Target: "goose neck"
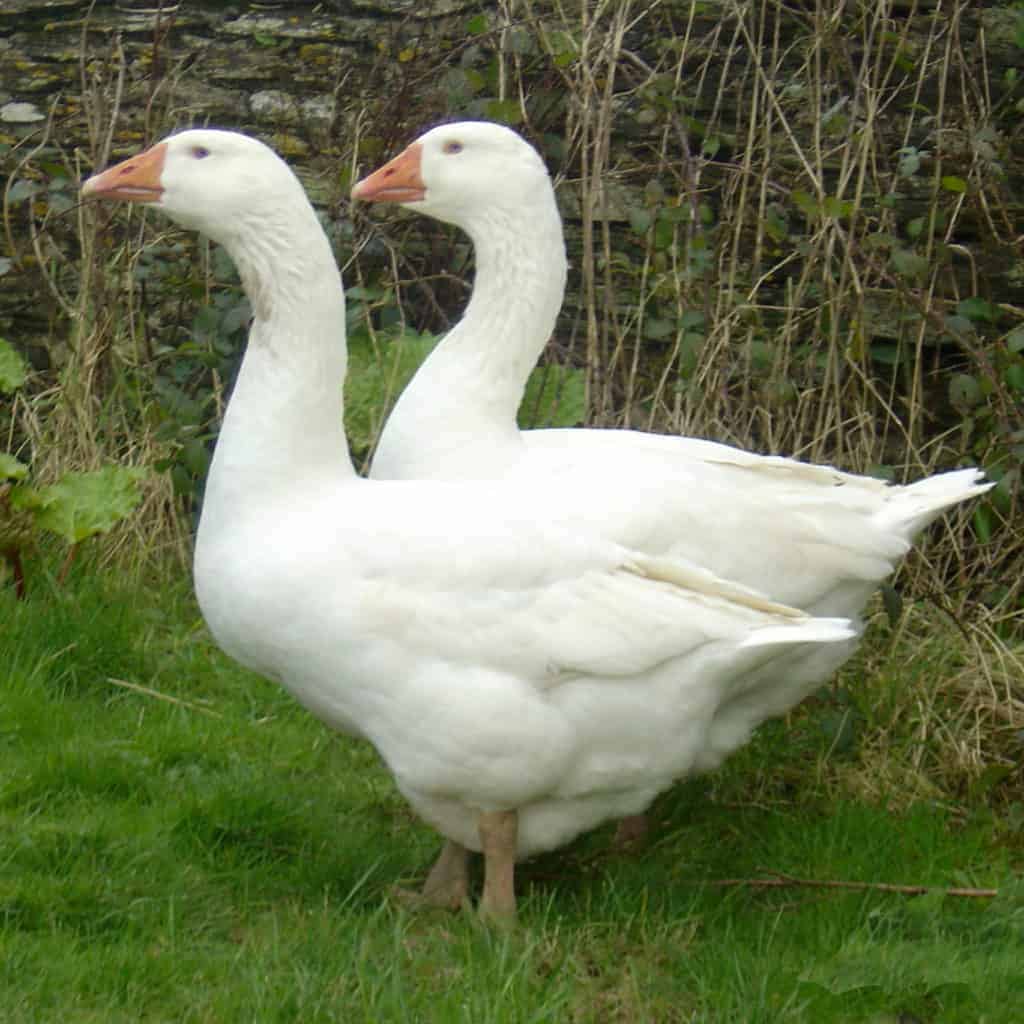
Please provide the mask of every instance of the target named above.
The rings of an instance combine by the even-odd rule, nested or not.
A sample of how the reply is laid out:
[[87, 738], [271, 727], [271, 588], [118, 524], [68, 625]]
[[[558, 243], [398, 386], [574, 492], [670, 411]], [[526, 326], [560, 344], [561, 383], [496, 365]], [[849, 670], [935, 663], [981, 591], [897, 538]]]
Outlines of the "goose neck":
[[263, 503], [295, 492], [296, 485], [354, 475], [343, 430], [343, 385], [346, 363], [344, 296], [340, 276], [327, 240], [310, 208], [307, 218], [280, 225], [281, 233], [264, 230], [224, 242], [238, 269], [254, 311], [246, 352], [222, 424], [207, 486], [206, 505], [236, 511], [250, 501]]
[[553, 198], [530, 211], [494, 208], [463, 225], [474, 246], [475, 275], [471, 298], [461, 321], [446, 335], [421, 371], [425, 383], [444, 380], [443, 386], [430, 386], [435, 401], [445, 401], [465, 419], [468, 405], [487, 412], [492, 421], [512, 427], [529, 376], [553, 332], [564, 295], [567, 267], [560, 219]]

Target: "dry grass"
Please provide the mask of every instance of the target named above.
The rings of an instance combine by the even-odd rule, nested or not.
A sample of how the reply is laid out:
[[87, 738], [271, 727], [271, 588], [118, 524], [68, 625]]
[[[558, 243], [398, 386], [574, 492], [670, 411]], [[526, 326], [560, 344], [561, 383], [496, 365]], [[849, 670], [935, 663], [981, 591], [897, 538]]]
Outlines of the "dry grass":
[[[985, 294], [985, 256], [971, 240], [985, 236], [1001, 253], [1015, 245], [1007, 182], [1000, 172], [999, 98], [990, 89], [976, 10], [963, 0], [947, 5], [811, 5], [662, 3], [633, 0], [500, 0], [487, 33], [431, 53], [426, 33], [417, 58], [398, 66], [384, 49], [366, 80], [348, 85], [335, 127], [338, 158], [317, 167], [329, 214], [350, 233], [339, 249], [348, 283], [388, 289], [367, 321], [373, 345], [389, 359], [375, 326], [380, 312], [398, 303], [418, 328], [443, 329], [465, 304], [470, 267], [456, 258], [457, 235], [417, 218], [350, 222], [343, 201], [348, 182], [439, 116], [465, 116], [466, 108], [446, 95], [443, 78], [478, 45], [495, 100], [518, 106], [523, 132], [548, 147], [565, 209], [574, 276], [550, 357], [585, 370], [590, 423], [693, 434], [907, 479], [969, 461], [1013, 467], [1008, 440], [1019, 413], [1016, 397], [993, 363], [1000, 348], [991, 332], [950, 331], [944, 319], [962, 299]], [[5, 202], [5, 225], [19, 253], [36, 263], [41, 289], [59, 309], [48, 344], [57, 372], [17, 405], [6, 430], [32, 447], [43, 472], [93, 466], [108, 458], [149, 466], [168, 452], [131, 381], [152, 371], [158, 331], [180, 330], [219, 287], [203, 249], [190, 249], [192, 292], [162, 296], [139, 288], [132, 270], [144, 252], [164, 243], [164, 227], [128, 210], [116, 231], [103, 213], [81, 207], [59, 219], [34, 206], [25, 219]], [[900, 576], [903, 589], [929, 599], [956, 638], [912, 702], [892, 714], [918, 716], [924, 760], [899, 785], [923, 794], [946, 762], [980, 776], [985, 766], [1006, 761], [1010, 735], [1024, 725], [1019, 648], [1024, 541], [1011, 525], [1021, 509], [1010, 481], [992, 539], [980, 543], [969, 512], [947, 517]], [[107, 162], [124, 123], [125, 58], [118, 45], [103, 54], [84, 33], [77, 128], [86, 127], [88, 154], [68, 145], [69, 124], [55, 122], [6, 158], [9, 182], [32, 173], [38, 145], [59, 151], [70, 179]], [[153, 475], [143, 510], [117, 538], [117, 552], [186, 553], [188, 525], [165, 475]], [[180, 107], [176, 85], [189, 72], [165, 55], [144, 96], [147, 138], [204, 115]], [[985, 381], [984, 417], [952, 407], [946, 394], [951, 373], [960, 369]], [[880, 657], [925, 657], [930, 626], [916, 613]], [[213, 380], [210, 408], [219, 408], [221, 380]], [[950, 176], [967, 183], [963, 193], [943, 186]], [[871, 660], [864, 675], [877, 677], [885, 665]], [[873, 741], [884, 747], [887, 730], [879, 724]]]

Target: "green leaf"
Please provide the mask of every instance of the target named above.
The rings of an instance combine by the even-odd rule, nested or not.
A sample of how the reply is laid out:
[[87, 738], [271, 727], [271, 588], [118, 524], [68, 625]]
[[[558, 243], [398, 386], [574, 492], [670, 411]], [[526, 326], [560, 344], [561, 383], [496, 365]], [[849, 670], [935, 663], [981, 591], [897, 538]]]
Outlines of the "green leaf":
[[870, 356], [873, 361], [881, 363], [885, 365], [899, 365], [901, 358], [901, 350], [899, 345], [891, 342], [883, 341], [873, 341], [870, 346]]
[[652, 317], [645, 320], [643, 335], [650, 340], [662, 340], [674, 334], [676, 329], [676, 325], [672, 320], [660, 318]]
[[909, 250], [901, 249], [894, 249], [890, 257], [891, 262], [896, 271], [902, 276], [909, 277], [917, 277], [922, 275], [928, 270], [928, 263], [925, 258]]
[[771, 368], [774, 362], [775, 352], [772, 344], [760, 339], [751, 339], [747, 345], [751, 366], [756, 370], [765, 371]]
[[967, 182], [963, 179], [957, 176], [945, 176], [941, 178], [941, 185], [943, 189], [955, 193], [965, 193], [967, 190]]
[[896, 628], [899, 624], [903, 610], [903, 602], [900, 594], [892, 584], [885, 582], [880, 589], [884, 608], [891, 627]]
[[63, 537], [73, 544], [108, 530], [131, 513], [141, 500], [138, 484], [147, 474], [144, 469], [118, 466], [108, 466], [96, 471], [69, 473], [55, 483], [31, 492], [19, 492], [11, 501], [16, 507], [33, 509], [40, 527]]
[[944, 327], [948, 332], [957, 337], [963, 337], [975, 333], [975, 326], [972, 320], [965, 316], [957, 314], [952, 314], [944, 317], [943, 322]]
[[982, 392], [980, 384], [976, 378], [968, 374], [955, 374], [949, 382], [949, 397], [952, 404], [958, 408], [972, 408], [982, 401]]
[[192, 476], [201, 479], [205, 477], [208, 469], [211, 457], [208, 449], [204, 441], [198, 438], [190, 438], [183, 446], [181, 452], [181, 462]]
[[673, 223], [667, 219], [659, 217], [654, 229], [654, 248], [658, 251], [663, 251], [669, 248], [673, 243], [675, 239], [675, 231]]
[[696, 331], [688, 331], [681, 337], [677, 361], [677, 371], [680, 379], [689, 379], [696, 371], [700, 360], [700, 356], [706, 340], [704, 334]]
[[897, 168], [898, 174], [903, 177], [911, 177], [919, 170], [921, 162], [921, 155], [919, 151], [911, 147], [900, 149]]
[[702, 155], [710, 159], [714, 158], [720, 150], [721, 142], [718, 137], [712, 136], [704, 140], [702, 146]]
[[0, 452], [0, 480], [19, 479], [24, 479], [28, 473], [28, 467], [12, 455], [4, 452]]
[[661, 182], [656, 179], [649, 179], [644, 187], [644, 200], [647, 205], [651, 206], [655, 206], [664, 201], [666, 196], [665, 189]]
[[65, 194], [57, 192], [51, 192], [48, 199], [48, 203], [49, 211], [54, 214], [61, 214], [66, 212], [75, 206], [77, 201], [71, 197]]
[[973, 321], [993, 322], [997, 319], [998, 311], [990, 302], [979, 297], [971, 297], [961, 301], [956, 305], [956, 310], [959, 315], [966, 317]]
[[468, 34], [473, 35], [480, 35], [487, 31], [488, 27], [488, 23], [486, 15], [482, 13], [468, 19], [465, 26]]
[[1009, 332], [1006, 339], [1007, 349], [1014, 354], [1019, 354], [1024, 348], [1024, 323]]
[[631, 227], [636, 234], [640, 236], [644, 236], [650, 227], [652, 220], [651, 212], [641, 207], [631, 207], [628, 211], [628, 215]]
[[518, 415], [519, 426], [523, 429], [534, 429], [548, 427], [570, 427], [578, 425], [584, 420], [586, 411], [585, 390], [585, 373], [577, 368], [555, 364], [548, 364], [536, 368], [531, 372]]
[[522, 111], [518, 101], [502, 100], [493, 99], [484, 104], [484, 111], [489, 118], [507, 125], [516, 125], [522, 122]]
[[10, 393], [24, 384], [28, 374], [28, 365], [8, 341], [0, 338], [0, 392]]
[[22, 179], [15, 182], [8, 191], [7, 198], [10, 203], [15, 203], [20, 202], [26, 199], [30, 199], [43, 190], [43, 185]]
[[919, 237], [924, 229], [926, 222], [925, 217], [917, 217], [908, 222], [907, 227], [907, 231], [908, 235], [911, 239], [915, 239]]
[[516, 55], [523, 56], [531, 55], [535, 50], [536, 46], [533, 37], [530, 32], [520, 27], [513, 26], [507, 31], [506, 39], [509, 50]]
[[816, 199], [807, 192], [800, 190], [795, 190], [791, 193], [791, 197], [794, 203], [800, 211], [808, 219], [816, 219], [819, 215], [819, 208]]
[[822, 208], [825, 216], [836, 219], [840, 219], [848, 217], [852, 211], [854, 206], [853, 202], [848, 200], [844, 201], [834, 196], [825, 196]]
[[891, 235], [884, 232], [877, 232], [866, 236], [862, 243], [868, 248], [874, 250], [891, 249], [897, 240]]
[[1008, 367], [1004, 375], [1006, 382], [1014, 389], [1024, 393], [1024, 365], [1020, 362], [1015, 362]]
[[770, 204], [766, 209], [763, 223], [767, 234], [776, 242], [784, 241], [788, 233], [788, 222], [783, 211], [774, 204]]

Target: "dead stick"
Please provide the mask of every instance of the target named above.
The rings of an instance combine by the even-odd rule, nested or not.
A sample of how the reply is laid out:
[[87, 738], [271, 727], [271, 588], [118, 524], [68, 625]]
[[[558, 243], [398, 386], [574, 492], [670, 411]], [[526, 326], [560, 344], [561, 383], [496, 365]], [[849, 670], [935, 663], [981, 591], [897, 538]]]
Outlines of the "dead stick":
[[162, 693], [143, 685], [108, 676], [107, 681], [112, 684], [157, 699], [215, 717], [222, 718], [221, 714], [213, 710], [191, 702]]
[[59, 585], [63, 586], [66, 582], [72, 565], [80, 545], [76, 542], [70, 545], [67, 551], [57, 576], [57, 581]]
[[960, 887], [947, 888], [874, 882], [805, 879], [779, 874], [769, 878], [733, 878], [703, 881], [693, 880], [684, 883], [714, 887], [781, 888], [794, 887], [825, 888], [861, 891], [878, 891], [909, 895], [923, 895], [940, 891], [944, 896], [989, 899], [998, 897], [998, 889], [987, 889]]

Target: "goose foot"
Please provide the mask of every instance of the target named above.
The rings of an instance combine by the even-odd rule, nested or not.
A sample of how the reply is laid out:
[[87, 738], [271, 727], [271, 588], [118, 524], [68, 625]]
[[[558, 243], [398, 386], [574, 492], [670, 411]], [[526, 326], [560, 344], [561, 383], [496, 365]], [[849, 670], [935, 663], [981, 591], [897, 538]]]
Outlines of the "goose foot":
[[619, 822], [611, 842], [612, 848], [620, 853], [634, 848], [646, 839], [651, 825], [646, 814], [638, 814], [622, 818]]
[[468, 871], [469, 851], [454, 841], [447, 839], [438, 858], [432, 867], [420, 892], [413, 892], [396, 887], [391, 890], [394, 898], [407, 909], [416, 910], [437, 908], [449, 910], [457, 910], [468, 906], [469, 875]]
[[478, 828], [484, 860], [484, 885], [479, 907], [480, 917], [487, 922], [504, 927], [514, 926], [516, 918], [516, 902], [514, 886], [514, 870], [516, 857], [518, 820], [517, 811], [507, 811], [482, 813], [478, 821]]

